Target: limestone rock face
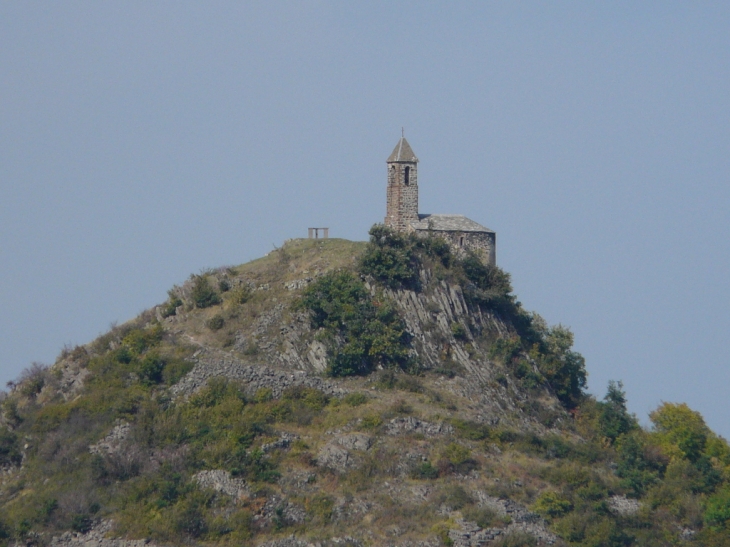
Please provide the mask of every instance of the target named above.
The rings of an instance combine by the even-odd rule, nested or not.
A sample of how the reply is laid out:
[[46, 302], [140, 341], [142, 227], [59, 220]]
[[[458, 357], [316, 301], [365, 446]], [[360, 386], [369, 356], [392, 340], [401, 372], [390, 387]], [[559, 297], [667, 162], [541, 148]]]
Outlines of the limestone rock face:
[[407, 433], [412, 433], [421, 434], [430, 437], [440, 435], [448, 435], [453, 433], [453, 427], [445, 423], [430, 423], [411, 416], [408, 417], [394, 418], [387, 424], [386, 429], [387, 434], [392, 435], [397, 435]]
[[349, 451], [338, 444], [334, 443], [328, 443], [319, 451], [316, 462], [319, 466], [328, 468], [340, 473], [344, 473], [350, 468], [355, 466], [356, 462], [351, 456]]
[[101, 441], [89, 447], [89, 451], [93, 454], [104, 455], [113, 454], [119, 451], [123, 442], [127, 439], [131, 431], [131, 425], [127, 422], [121, 422], [115, 426], [109, 434]]
[[113, 524], [112, 520], [103, 520], [98, 522], [89, 532], [83, 534], [67, 532], [57, 537], [53, 537], [50, 543], [51, 547], [155, 547], [157, 546], [146, 539], [132, 540], [106, 537], [108, 533], [112, 530]]
[[199, 472], [193, 476], [193, 480], [200, 486], [204, 488], [209, 488], [238, 500], [248, 497], [249, 493], [243, 480], [233, 478], [229, 472], [224, 470], [205, 470]]

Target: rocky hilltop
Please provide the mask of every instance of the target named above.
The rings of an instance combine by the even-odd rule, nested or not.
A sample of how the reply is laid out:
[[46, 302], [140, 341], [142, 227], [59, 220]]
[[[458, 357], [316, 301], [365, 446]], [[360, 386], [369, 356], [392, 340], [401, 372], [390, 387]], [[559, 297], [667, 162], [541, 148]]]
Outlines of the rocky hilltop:
[[653, 414], [654, 431], [642, 430], [627, 412], [620, 384], [612, 384], [603, 402], [586, 395], [583, 357], [571, 350], [572, 334], [563, 326], [549, 327], [538, 315], [525, 311], [512, 293], [508, 274], [471, 256], [457, 258], [436, 238], [411, 238], [375, 226], [369, 244], [337, 240], [292, 240], [263, 258], [247, 264], [202, 272], [170, 290], [166, 301], [82, 347], [66, 348], [52, 367], [31, 366], [3, 397], [0, 432], [0, 544], [114, 547], [191, 544], [292, 546], [378, 545], [666, 545], [683, 543], [727, 545], [729, 447], [687, 406], [665, 404]]

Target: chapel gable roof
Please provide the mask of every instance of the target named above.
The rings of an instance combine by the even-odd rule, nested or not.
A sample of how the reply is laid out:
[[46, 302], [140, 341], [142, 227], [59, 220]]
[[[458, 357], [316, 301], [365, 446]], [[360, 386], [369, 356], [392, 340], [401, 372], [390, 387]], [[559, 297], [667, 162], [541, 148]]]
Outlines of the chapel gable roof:
[[464, 232], [479, 232], [494, 233], [493, 231], [462, 215], [440, 214], [419, 214], [419, 220], [411, 223], [412, 227], [417, 230], [451, 231]]
[[388, 163], [393, 162], [418, 162], [418, 160], [406, 139], [402, 137], [387, 160]]

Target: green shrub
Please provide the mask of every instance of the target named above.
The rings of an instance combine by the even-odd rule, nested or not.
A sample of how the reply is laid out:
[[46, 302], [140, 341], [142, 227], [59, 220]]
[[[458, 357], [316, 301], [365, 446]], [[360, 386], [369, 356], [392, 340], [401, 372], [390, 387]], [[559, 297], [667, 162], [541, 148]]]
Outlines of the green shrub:
[[220, 303], [221, 301], [220, 297], [210, 284], [209, 279], [207, 275], [192, 275], [193, 285], [191, 295], [194, 305], [198, 308], [206, 308]]
[[325, 275], [305, 289], [298, 306], [310, 310], [313, 329], [324, 328], [330, 356], [329, 374], [333, 376], [365, 375], [378, 367], [407, 369], [412, 365], [409, 352], [410, 336], [405, 329], [405, 324], [391, 303], [383, 299], [376, 300], [372, 298], [362, 282], [348, 271], [337, 271]]
[[223, 316], [219, 314], [217, 314], [207, 321], [207, 327], [211, 330], [215, 331], [219, 330], [223, 327], [225, 322]]
[[177, 309], [178, 307], [183, 305], [183, 302], [173, 289], [168, 291], [168, 299], [162, 308], [161, 313], [164, 318], [176, 315]]
[[504, 524], [504, 519], [499, 517], [496, 512], [491, 509], [484, 507], [469, 506], [462, 509], [462, 514], [467, 521], [475, 522], [476, 524], [482, 528], [489, 528], [495, 526], [499, 526]]
[[476, 441], [488, 439], [491, 435], [491, 431], [487, 425], [478, 423], [476, 422], [457, 419], [452, 420], [452, 424], [460, 436], [467, 439]]
[[373, 431], [378, 429], [383, 424], [383, 420], [380, 416], [373, 414], [369, 414], [362, 417], [360, 424], [360, 428], [364, 430], [368, 430]]
[[599, 407], [599, 425], [600, 433], [612, 443], [614, 443], [618, 437], [629, 432], [637, 427], [636, 419], [630, 415], [626, 407], [626, 398], [623, 389], [623, 384], [620, 382], [609, 381], [607, 393], [602, 403], [598, 403]]
[[325, 494], [318, 494], [307, 501], [306, 506], [307, 511], [314, 525], [323, 526], [329, 524], [332, 518], [334, 510], [334, 500], [332, 497]]
[[37, 520], [45, 524], [49, 522], [51, 518], [54, 513], [58, 508], [58, 501], [54, 498], [50, 499], [47, 499], [43, 501], [38, 509]]
[[447, 522], [439, 522], [432, 526], [431, 531], [433, 533], [438, 537], [442, 544], [446, 547], [452, 547], [454, 543], [452, 539], [449, 536], [449, 532], [450, 528]]
[[455, 339], [460, 340], [467, 340], [467, 331], [461, 323], [453, 322], [450, 327], [451, 332]]
[[470, 460], [471, 458], [471, 451], [467, 447], [454, 443], [450, 443], [444, 450], [442, 455], [452, 464], [458, 466]]
[[716, 528], [723, 528], [730, 519], [730, 487], [726, 487], [718, 491], [709, 498], [706, 503], [703, 517], [706, 525]]
[[439, 472], [437, 468], [432, 465], [428, 460], [419, 464], [412, 470], [411, 474], [411, 478], [418, 479], [435, 479], [439, 477]]
[[241, 305], [249, 301], [253, 294], [251, 288], [247, 285], [240, 285], [230, 291], [228, 297], [233, 303]]
[[201, 538], [208, 531], [208, 527], [205, 516], [205, 500], [197, 496], [192, 496], [185, 498], [175, 505], [172, 514], [172, 522], [173, 530], [181, 536], [194, 539]]
[[437, 503], [445, 505], [453, 510], [459, 510], [474, 503], [474, 501], [465, 490], [463, 487], [457, 484], [448, 484], [439, 493], [436, 499]]
[[361, 392], [353, 392], [348, 394], [343, 397], [343, 402], [350, 406], [356, 407], [368, 403], [369, 397], [365, 393]]
[[92, 518], [87, 514], [76, 514], [72, 516], [71, 525], [71, 529], [76, 532], [84, 534], [91, 530], [93, 523]]
[[465, 280], [464, 287], [464, 295], [467, 301], [474, 303], [496, 312], [508, 319], [517, 320], [520, 314], [520, 308], [511, 290], [510, 275], [497, 266], [485, 263], [477, 254], [469, 251], [458, 264], [458, 269]]
[[140, 364], [138, 371], [141, 383], [148, 386], [159, 384], [163, 381], [163, 374], [166, 362], [161, 358], [159, 354], [155, 352], [152, 352], [145, 355]]
[[3, 426], [0, 426], [0, 468], [7, 466], [19, 466], [22, 460], [22, 454], [20, 450], [20, 443], [17, 434], [7, 429]]
[[33, 363], [31, 366], [23, 370], [17, 383], [20, 393], [25, 396], [28, 397], [34, 396], [41, 392], [46, 382], [48, 371], [48, 367], [40, 363]]
[[163, 380], [166, 385], [174, 385], [193, 368], [194, 364], [192, 362], [182, 359], [168, 359], [165, 360], [165, 366], [163, 372]]
[[285, 400], [300, 401], [305, 406], [313, 410], [318, 411], [322, 410], [329, 403], [329, 396], [316, 388], [304, 387], [306, 386], [293, 386], [288, 388], [283, 392], [282, 397]]
[[362, 273], [373, 277], [387, 286], [395, 289], [400, 288], [416, 288], [418, 280], [417, 261], [413, 247], [413, 239], [406, 235], [395, 231], [383, 225], [375, 225], [370, 230], [370, 243], [361, 258], [359, 268]]
[[12, 531], [11, 527], [2, 519], [0, 519], [0, 545], [7, 545], [7, 540], [11, 537]]
[[562, 516], [572, 509], [572, 504], [558, 493], [551, 491], [546, 491], [539, 496], [532, 508], [539, 514], [545, 517], [552, 518], [557, 518]]
[[269, 401], [273, 399], [273, 392], [271, 388], [264, 387], [257, 389], [254, 395], [254, 402], [261, 403]]
[[158, 323], [149, 328], [133, 328], [126, 334], [122, 340], [122, 347], [117, 352], [119, 362], [128, 363], [135, 357], [138, 356], [148, 349], [156, 346], [161, 342], [164, 332], [162, 326]]
[[505, 364], [510, 364], [518, 357], [522, 348], [520, 339], [516, 337], [512, 338], [502, 338], [500, 337], [495, 340], [489, 348], [488, 355], [490, 359], [496, 359]]

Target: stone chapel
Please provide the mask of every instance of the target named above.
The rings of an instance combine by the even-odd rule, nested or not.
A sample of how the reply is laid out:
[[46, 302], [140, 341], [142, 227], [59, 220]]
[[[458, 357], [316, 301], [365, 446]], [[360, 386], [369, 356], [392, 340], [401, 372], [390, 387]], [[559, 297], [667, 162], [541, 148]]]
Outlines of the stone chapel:
[[496, 233], [462, 215], [444, 214], [420, 214], [418, 207], [418, 183], [417, 168], [418, 160], [406, 139], [402, 137], [387, 160], [387, 211], [384, 224], [398, 231], [413, 232], [423, 237], [431, 233], [445, 239], [457, 254], [461, 254], [466, 250], [471, 250], [482, 256], [485, 262], [496, 266]]

